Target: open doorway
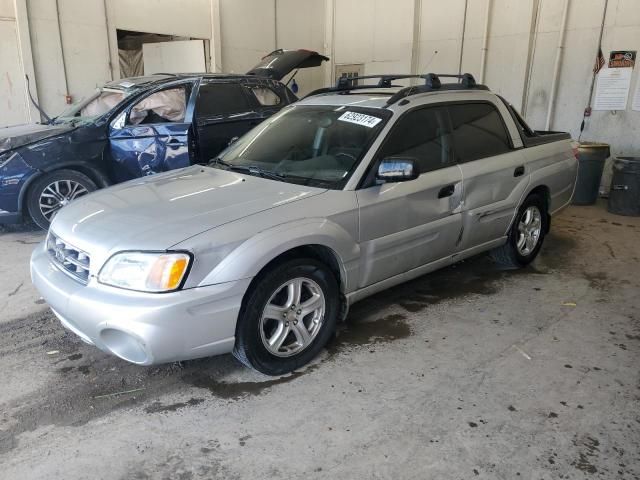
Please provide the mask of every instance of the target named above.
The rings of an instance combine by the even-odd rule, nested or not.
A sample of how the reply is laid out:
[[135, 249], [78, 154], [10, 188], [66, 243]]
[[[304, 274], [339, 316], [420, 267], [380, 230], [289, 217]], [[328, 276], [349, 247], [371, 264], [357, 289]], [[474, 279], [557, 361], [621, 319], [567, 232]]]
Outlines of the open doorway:
[[202, 72], [207, 71], [207, 62], [208, 40], [194, 39], [190, 37], [177, 36], [117, 29], [120, 74], [120, 78], [148, 75], [156, 73], [169, 73]]

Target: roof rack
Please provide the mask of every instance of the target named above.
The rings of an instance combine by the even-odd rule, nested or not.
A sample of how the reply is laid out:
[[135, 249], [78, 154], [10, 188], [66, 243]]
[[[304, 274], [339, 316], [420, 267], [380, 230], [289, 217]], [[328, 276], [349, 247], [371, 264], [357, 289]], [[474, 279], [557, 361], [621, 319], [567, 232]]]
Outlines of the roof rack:
[[[431, 73], [426, 75], [425, 84], [422, 85], [406, 87], [399, 91], [387, 100], [387, 105], [391, 105], [409, 96], [432, 91], [455, 90], [467, 90], [471, 89], [484, 90], [490, 90], [485, 85], [477, 84], [473, 76], [469, 73], [459, 75], [453, 74], [437, 74]], [[457, 78], [460, 82], [442, 84], [439, 77], [450, 78]]]
[[[328, 87], [319, 89], [311, 92], [306, 97], [333, 92], [345, 94], [353, 90], [398, 87], [400, 85], [392, 85], [394, 80], [417, 78], [424, 80], [424, 84], [402, 88], [401, 90], [391, 96], [387, 101], [387, 107], [408, 96], [432, 91], [451, 90], [464, 90], [471, 89], [488, 90], [487, 86], [481, 85], [476, 83], [474, 77], [469, 73], [459, 74], [441, 74], [429, 73], [424, 75], [398, 74], [372, 75], [349, 77], [342, 77], [338, 79], [334, 87]], [[358, 85], [356, 82], [363, 80], [373, 79], [376, 78], [380, 80], [375, 84]], [[441, 84], [440, 77], [447, 78], [457, 78], [459, 83], [449, 83]]]

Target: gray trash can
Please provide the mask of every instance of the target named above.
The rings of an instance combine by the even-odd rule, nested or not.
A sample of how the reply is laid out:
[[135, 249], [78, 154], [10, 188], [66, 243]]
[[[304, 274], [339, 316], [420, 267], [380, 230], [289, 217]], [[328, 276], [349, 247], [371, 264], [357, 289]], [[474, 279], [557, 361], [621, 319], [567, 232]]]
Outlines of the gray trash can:
[[613, 174], [609, 196], [608, 205], [608, 211], [614, 214], [632, 216], [640, 216], [640, 157], [616, 157], [613, 162]]
[[572, 203], [578, 205], [590, 205], [595, 203], [598, 197], [600, 183], [606, 159], [609, 157], [610, 152], [609, 145], [604, 143], [590, 142], [582, 142], [578, 148], [578, 171], [576, 185], [573, 198]]

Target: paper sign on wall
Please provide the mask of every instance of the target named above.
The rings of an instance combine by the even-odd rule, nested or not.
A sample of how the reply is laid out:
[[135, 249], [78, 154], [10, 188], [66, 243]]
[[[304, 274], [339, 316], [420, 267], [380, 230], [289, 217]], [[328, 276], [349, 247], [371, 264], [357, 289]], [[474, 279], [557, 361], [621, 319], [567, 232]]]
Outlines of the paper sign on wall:
[[593, 110], [625, 110], [627, 103], [630, 87], [631, 77], [633, 69], [629, 68], [604, 68], [598, 74], [597, 85]]
[[634, 95], [632, 103], [632, 110], [636, 111], [640, 111], [640, 78], [639, 76], [636, 82], [636, 86]]
[[635, 64], [636, 55], [636, 51], [611, 51], [610, 54], [608, 68], [633, 68]]

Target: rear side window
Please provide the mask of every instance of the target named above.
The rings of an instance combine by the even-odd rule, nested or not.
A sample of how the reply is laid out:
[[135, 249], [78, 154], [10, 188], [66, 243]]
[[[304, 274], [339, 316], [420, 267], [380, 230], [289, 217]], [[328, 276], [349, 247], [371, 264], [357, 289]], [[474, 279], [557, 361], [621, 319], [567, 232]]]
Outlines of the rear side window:
[[494, 106], [486, 103], [454, 104], [448, 107], [451, 119], [454, 147], [456, 161], [462, 163], [505, 153], [511, 150], [509, 137], [499, 113]]
[[202, 83], [199, 89], [196, 105], [196, 115], [199, 117], [225, 114], [251, 110], [249, 106], [247, 98], [243, 92], [240, 85], [232, 83]]
[[263, 106], [275, 106], [281, 104], [282, 102], [281, 98], [272, 90], [270, 88], [262, 87], [253, 87], [249, 89], [256, 98], [259, 104]]
[[379, 158], [393, 157], [410, 157], [416, 159], [421, 174], [451, 165], [450, 144], [450, 134], [446, 125], [446, 109], [441, 107], [431, 107], [411, 111], [407, 113], [397, 122], [382, 148]]

